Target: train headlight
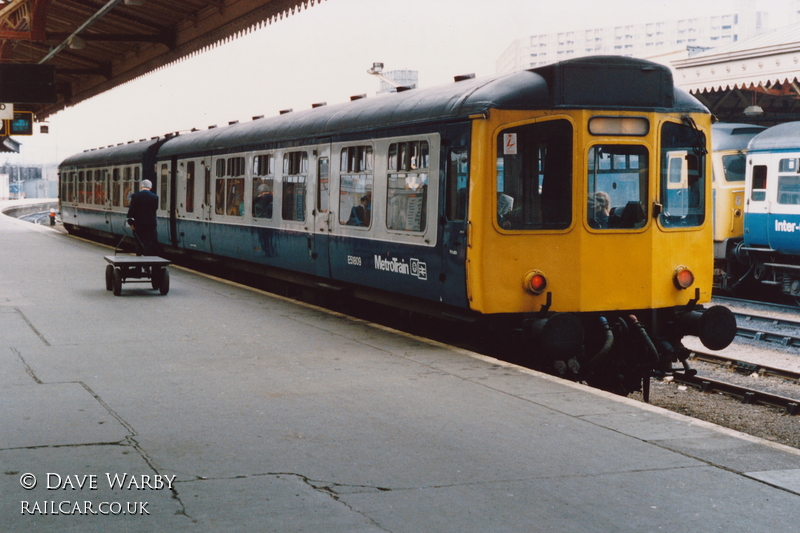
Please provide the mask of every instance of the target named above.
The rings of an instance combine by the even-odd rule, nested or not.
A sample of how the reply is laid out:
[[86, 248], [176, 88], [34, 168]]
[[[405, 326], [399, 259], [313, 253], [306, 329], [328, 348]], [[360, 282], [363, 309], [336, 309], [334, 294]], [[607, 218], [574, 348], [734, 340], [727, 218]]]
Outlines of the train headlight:
[[523, 286], [525, 290], [535, 295], [541, 294], [547, 288], [547, 280], [543, 272], [535, 270], [527, 272], [523, 279]]
[[690, 287], [694, 282], [694, 275], [688, 267], [682, 266], [676, 267], [673, 277], [673, 281], [677, 289], [686, 289]]

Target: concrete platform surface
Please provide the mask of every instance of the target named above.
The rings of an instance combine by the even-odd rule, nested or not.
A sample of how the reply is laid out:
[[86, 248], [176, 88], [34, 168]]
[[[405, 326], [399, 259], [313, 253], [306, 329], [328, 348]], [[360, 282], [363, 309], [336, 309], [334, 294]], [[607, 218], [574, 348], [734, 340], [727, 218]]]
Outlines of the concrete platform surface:
[[781, 532], [800, 531], [800, 452], [511, 365], [171, 266], [171, 291], [164, 297], [145, 286], [124, 286], [120, 298], [105, 289], [104, 275], [106, 248], [0, 215], [0, 531], [5, 532], [460, 532], [632, 532], [664, 531]]

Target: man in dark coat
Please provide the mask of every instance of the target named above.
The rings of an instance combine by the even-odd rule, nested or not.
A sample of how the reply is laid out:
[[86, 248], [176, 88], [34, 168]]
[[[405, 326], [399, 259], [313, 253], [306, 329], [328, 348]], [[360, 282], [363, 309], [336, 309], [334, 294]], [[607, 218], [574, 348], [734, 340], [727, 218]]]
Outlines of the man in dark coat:
[[145, 255], [152, 256], [157, 255], [155, 244], [157, 240], [156, 230], [157, 226], [156, 212], [160, 201], [155, 193], [151, 192], [152, 184], [150, 180], [144, 179], [141, 184], [141, 190], [132, 194], [127, 215], [129, 224], [134, 230], [136, 249], [136, 255], [141, 256]]

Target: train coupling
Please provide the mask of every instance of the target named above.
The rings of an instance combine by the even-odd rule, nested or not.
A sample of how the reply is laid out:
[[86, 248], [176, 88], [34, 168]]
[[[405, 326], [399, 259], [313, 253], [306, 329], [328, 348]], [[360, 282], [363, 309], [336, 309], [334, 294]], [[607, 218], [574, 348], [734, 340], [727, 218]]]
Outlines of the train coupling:
[[731, 344], [737, 334], [737, 327], [734, 315], [728, 308], [717, 305], [708, 309], [690, 310], [679, 315], [678, 325], [681, 335], [690, 335], [697, 336], [705, 347], [711, 350], [721, 350]]

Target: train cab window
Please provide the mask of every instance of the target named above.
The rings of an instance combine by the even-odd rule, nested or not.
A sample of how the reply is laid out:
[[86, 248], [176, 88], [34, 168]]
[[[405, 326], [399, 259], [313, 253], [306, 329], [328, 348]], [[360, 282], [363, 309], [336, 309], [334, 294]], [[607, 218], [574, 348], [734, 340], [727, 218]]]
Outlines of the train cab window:
[[539, 230], [564, 229], [570, 226], [572, 219], [572, 191], [573, 129], [570, 121], [558, 119], [504, 129], [497, 137], [497, 199], [496, 210], [498, 226], [507, 230]]
[[756, 201], [763, 201], [766, 199], [767, 177], [767, 165], [754, 165], [753, 170], [751, 200]]
[[252, 216], [256, 218], [271, 219], [273, 214], [274, 188], [274, 157], [270, 154], [254, 155], [253, 162], [253, 184], [252, 207]]
[[372, 219], [373, 167], [373, 150], [371, 146], [352, 146], [343, 148], [340, 153], [340, 183], [339, 210], [340, 224], [366, 228], [370, 227]]
[[[120, 179], [121, 177], [119, 168], [114, 168], [112, 172], [111, 195], [112, 205], [116, 207], [120, 207], [120, 198], [121, 184]], [[130, 167], [126, 167], [122, 172], [130, 173]]]
[[425, 231], [430, 160], [429, 145], [427, 141], [411, 141], [391, 144], [388, 153], [388, 183], [386, 220], [387, 228], [391, 230], [418, 232]]
[[741, 182], [745, 181], [746, 155], [742, 153], [721, 156], [725, 182]]
[[188, 214], [194, 211], [195, 181], [195, 162], [191, 161], [186, 163], [186, 183], [185, 210]]
[[589, 226], [595, 229], [634, 229], [643, 227], [647, 221], [648, 187], [649, 176], [648, 149], [641, 145], [594, 145], [588, 151], [588, 187], [587, 220]]
[[232, 157], [227, 159], [218, 159], [216, 164], [215, 213], [231, 216], [244, 216], [245, 209], [244, 196], [244, 185], [245, 161], [244, 157]]
[[450, 151], [449, 165], [447, 174], [445, 207], [447, 219], [451, 221], [461, 221], [466, 219], [468, 187], [468, 153], [466, 148], [457, 148]]
[[161, 170], [159, 179], [160, 187], [160, 194], [159, 192], [160, 200], [160, 210], [167, 210], [168, 200], [168, 196], [169, 188], [168, 190], [169, 176], [169, 165], [165, 164], [161, 164]]
[[667, 122], [662, 125], [661, 136], [661, 164], [660, 195], [662, 210], [659, 216], [660, 223], [666, 227], [689, 227], [701, 225], [705, 219], [705, 136], [697, 129], [685, 124]]
[[305, 221], [306, 186], [308, 173], [308, 157], [307, 152], [303, 151], [284, 153], [283, 162], [282, 193], [282, 216], [283, 220]]

